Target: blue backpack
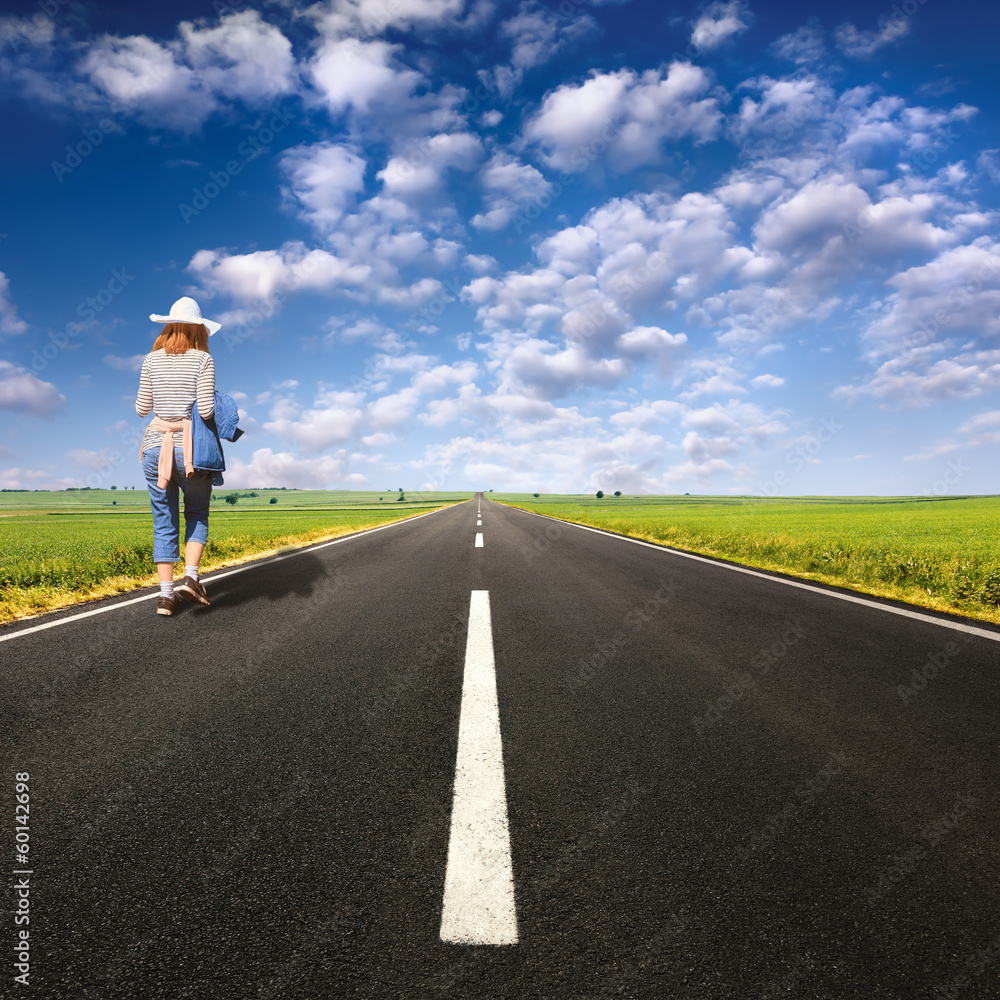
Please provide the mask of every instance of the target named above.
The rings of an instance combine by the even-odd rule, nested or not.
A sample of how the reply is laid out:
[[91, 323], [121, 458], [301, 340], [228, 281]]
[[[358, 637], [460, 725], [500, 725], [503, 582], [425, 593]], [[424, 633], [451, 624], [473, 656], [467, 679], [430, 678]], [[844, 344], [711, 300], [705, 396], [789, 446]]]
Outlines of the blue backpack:
[[212, 483], [215, 487], [225, 484], [222, 475], [226, 467], [220, 438], [234, 442], [245, 433], [237, 426], [238, 418], [238, 410], [235, 402], [230, 395], [216, 391], [214, 397], [214, 416], [206, 421], [201, 417], [196, 402], [192, 407], [193, 466], [196, 473], [208, 474], [212, 476]]

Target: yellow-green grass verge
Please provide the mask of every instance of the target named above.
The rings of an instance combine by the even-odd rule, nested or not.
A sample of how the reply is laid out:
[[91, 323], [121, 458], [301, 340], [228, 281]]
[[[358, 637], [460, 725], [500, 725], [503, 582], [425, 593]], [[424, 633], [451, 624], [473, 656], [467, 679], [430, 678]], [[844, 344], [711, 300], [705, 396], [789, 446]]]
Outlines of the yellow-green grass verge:
[[[0, 531], [0, 624], [6, 624], [78, 604], [155, 585], [159, 582], [152, 558], [152, 519], [148, 513], [46, 515], [33, 510], [21, 513], [13, 512]], [[438, 503], [407, 510], [311, 510], [291, 512], [212, 512], [210, 539], [201, 560], [202, 573], [242, 564], [409, 518], [453, 504]], [[281, 530], [294, 520], [327, 522], [299, 530]]]
[[765, 499], [721, 497], [629, 497], [594, 499], [544, 496], [537, 499], [504, 498], [509, 505], [699, 554], [927, 608], [1000, 624], [1000, 497], [934, 498], [799, 498]]

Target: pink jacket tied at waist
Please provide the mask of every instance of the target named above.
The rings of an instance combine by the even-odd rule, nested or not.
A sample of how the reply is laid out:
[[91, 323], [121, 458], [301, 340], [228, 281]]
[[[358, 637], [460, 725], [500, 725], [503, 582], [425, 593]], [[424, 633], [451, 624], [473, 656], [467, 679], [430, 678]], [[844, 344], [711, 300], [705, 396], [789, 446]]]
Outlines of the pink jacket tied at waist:
[[[165, 489], [173, 475], [174, 465], [174, 433], [182, 432], [182, 445], [186, 476], [190, 477], [193, 473], [193, 443], [191, 418], [184, 418], [180, 421], [174, 422], [167, 421], [155, 415], [146, 429], [164, 433], [164, 437], [160, 450], [158, 469], [158, 488]], [[144, 452], [144, 440], [140, 450], [140, 462]]]

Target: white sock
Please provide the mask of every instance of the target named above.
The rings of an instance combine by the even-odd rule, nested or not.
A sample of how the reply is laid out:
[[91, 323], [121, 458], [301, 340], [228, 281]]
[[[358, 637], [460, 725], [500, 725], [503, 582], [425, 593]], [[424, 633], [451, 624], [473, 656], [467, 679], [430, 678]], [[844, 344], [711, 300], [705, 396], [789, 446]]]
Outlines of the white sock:
[[192, 580], [197, 581], [199, 580], [198, 567], [196, 566], [185, 566], [185, 575], [191, 578]]
[[168, 598], [173, 598], [174, 594], [174, 584], [172, 580], [167, 582], [161, 581], [160, 583], [161, 597]]

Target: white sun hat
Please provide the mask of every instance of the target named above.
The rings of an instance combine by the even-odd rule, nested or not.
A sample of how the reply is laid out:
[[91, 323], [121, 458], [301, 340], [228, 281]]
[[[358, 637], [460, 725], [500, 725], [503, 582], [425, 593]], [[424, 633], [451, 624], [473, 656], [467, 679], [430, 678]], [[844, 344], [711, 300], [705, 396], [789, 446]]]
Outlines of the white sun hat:
[[192, 298], [185, 296], [175, 301], [171, 307], [169, 315], [165, 316], [150, 313], [150, 320], [157, 323], [184, 323], [201, 324], [205, 326], [210, 336], [221, 328], [221, 324], [202, 317], [200, 308], [197, 302]]

